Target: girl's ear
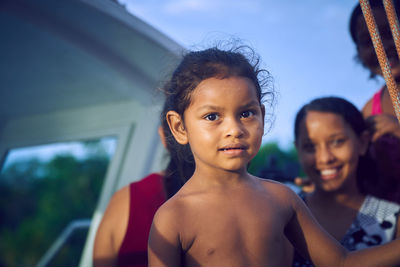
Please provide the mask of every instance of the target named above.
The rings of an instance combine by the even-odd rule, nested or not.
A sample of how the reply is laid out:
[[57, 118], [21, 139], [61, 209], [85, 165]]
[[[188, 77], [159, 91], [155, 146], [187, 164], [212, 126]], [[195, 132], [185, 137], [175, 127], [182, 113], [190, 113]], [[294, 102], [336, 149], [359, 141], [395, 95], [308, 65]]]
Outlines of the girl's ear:
[[166, 115], [166, 119], [170, 128], [171, 132], [176, 140], [179, 144], [184, 145], [188, 143], [187, 133], [182, 119], [181, 117], [177, 112], [173, 111], [168, 111]]
[[364, 156], [366, 153], [368, 149], [371, 138], [371, 135], [369, 131], [367, 130], [366, 130], [362, 132], [359, 138], [361, 147], [360, 148], [360, 155]]

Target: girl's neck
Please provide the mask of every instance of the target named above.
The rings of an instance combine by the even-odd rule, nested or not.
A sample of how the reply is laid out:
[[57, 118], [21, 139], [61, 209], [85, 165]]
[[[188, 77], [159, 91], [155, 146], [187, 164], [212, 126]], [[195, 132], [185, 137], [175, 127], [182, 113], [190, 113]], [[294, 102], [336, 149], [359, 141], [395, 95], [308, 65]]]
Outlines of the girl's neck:
[[204, 186], [222, 186], [226, 187], [233, 186], [240, 184], [249, 179], [251, 176], [245, 168], [235, 171], [218, 170], [214, 169], [196, 168], [194, 173], [191, 179], [197, 181]]

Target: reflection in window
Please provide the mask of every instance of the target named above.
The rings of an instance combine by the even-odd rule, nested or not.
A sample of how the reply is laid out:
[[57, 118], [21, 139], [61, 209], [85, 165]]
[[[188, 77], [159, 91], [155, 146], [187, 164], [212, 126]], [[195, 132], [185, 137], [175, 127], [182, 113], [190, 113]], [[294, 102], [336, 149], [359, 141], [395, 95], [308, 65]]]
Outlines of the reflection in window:
[[[40, 259], [68, 224], [75, 220], [91, 218], [98, 200], [107, 168], [116, 147], [116, 139], [112, 137], [106, 137], [100, 139], [59, 143], [30, 147], [11, 149], [7, 155], [0, 171], [0, 219], [0, 266], [34, 266]], [[50, 266], [77, 266], [79, 261], [88, 230], [78, 230], [66, 243], [51, 262]]]

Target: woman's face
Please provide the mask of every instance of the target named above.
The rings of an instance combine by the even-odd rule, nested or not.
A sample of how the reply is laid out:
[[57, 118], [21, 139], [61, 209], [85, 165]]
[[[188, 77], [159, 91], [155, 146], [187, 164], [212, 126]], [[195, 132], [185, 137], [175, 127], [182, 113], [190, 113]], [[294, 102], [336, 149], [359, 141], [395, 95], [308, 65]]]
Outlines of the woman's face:
[[358, 137], [350, 126], [344, 120], [341, 116], [333, 113], [313, 111], [309, 111], [306, 116], [299, 125], [299, 134], [296, 141], [296, 146], [301, 164], [306, 174], [315, 184], [317, 190], [328, 192], [337, 191], [350, 186], [356, 188], [356, 175], [359, 157], [366, 152], [368, 140]]
[[[356, 41], [358, 55], [363, 65], [369, 69], [373, 73], [377, 75], [383, 76], [369, 33], [368, 28], [362, 15], [360, 15], [357, 20], [355, 37]], [[376, 23], [378, 27], [382, 42], [391, 67], [392, 69], [392, 73], [396, 80], [400, 81], [400, 64], [398, 56], [396, 51], [389, 24], [386, 15], [385, 10], [381, 8], [375, 8], [373, 12]]]

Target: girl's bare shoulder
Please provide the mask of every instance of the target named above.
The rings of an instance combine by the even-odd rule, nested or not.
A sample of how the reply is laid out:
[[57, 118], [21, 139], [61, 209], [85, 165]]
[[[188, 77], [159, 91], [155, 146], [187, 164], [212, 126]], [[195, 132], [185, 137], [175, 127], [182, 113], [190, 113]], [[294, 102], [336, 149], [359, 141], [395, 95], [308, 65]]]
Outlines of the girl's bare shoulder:
[[153, 222], [153, 228], [160, 232], [164, 233], [166, 238], [170, 240], [176, 240], [176, 238], [180, 239], [179, 237], [182, 233], [190, 224], [191, 218], [196, 209], [191, 208], [192, 206], [193, 198], [191, 194], [186, 193], [184, 188], [181, 188], [176, 194], [165, 202], [157, 211], [154, 217]]
[[272, 180], [260, 178], [257, 177], [262, 185], [265, 189], [267, 193], [274, 197], [278, 200], [285, 201], [283, 202], [289, 203], [287, 202], [296, 203], [299, 199], [299, 198], [295, 192], [288, 186], [282, 183]]
[[268, 179], [256, 177], [254, 177], [258, 179], [258, 180], [266, 189], [276, 191], [274, 190], [278, 190], [281, 193], [287, 192], [290, 193], [294, 193], [294, 192], [291, 188], [284, 184], [280, 182]]
[[190, 194], [188, 194], [186, 189], [184, 187], [186, 186], [184, 186], [173, 196], [169, 199], [158, 209], [156, 213], [155, 218], [162, 217], [163, 221], [165, 219], [171, 218], [172, 219], [183, 216], [187, 209], [188, 205], [188, 201], [190, 201]]

